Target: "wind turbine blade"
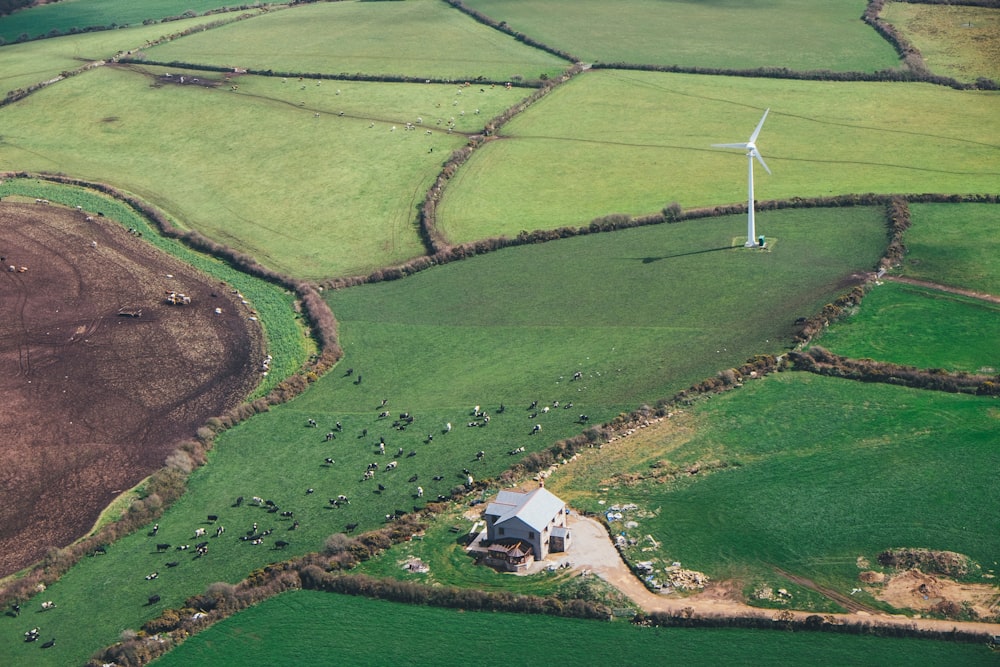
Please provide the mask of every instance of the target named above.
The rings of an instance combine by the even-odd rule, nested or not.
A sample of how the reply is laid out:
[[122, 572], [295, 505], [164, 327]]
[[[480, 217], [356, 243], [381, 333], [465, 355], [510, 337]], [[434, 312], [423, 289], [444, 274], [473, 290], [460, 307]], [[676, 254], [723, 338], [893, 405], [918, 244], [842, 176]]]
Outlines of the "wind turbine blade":
[[765, 111], [762, 117], [751, 136], [748, 143], [754, 143], [756, 139], [760, 132], [769, 111], [769, 108], [765, 110]]
[[764, 161], [762, 157], [758, 151], [755, 148], [752, 153], [753, 157], [757, 159], [765, 170], [766, 170], [768, 174], [772, 173]]
[[712, 144], [712, 147], [731, 148], [748, 149], [748, 143], [727, 143], [725, 144]]

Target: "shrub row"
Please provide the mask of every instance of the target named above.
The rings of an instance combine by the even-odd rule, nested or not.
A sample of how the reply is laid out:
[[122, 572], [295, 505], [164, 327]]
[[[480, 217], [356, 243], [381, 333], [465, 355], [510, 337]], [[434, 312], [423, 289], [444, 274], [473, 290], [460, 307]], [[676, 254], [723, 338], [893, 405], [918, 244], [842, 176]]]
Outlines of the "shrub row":
[[982, 7], [985, 8], [1000, 9], [1000, 0], [896, 0], [912, 4], [920, 4], [937, 5]]
[[851, 359], [834, 354], [818, 345], [805, 352], [792, 351], [788, 355], [792, 368], [822, 375], [845, 378], [865, 382], [876, 382], [930, 390], [992, 396], [1000, 396], [1000, 375], [989, 376], [962, 372], [949, 372], [942, 369], [924, 369], [868, 359]]
[[791, 631], [819, 631], [846, 634], [899, 638], [921, 638], [970, 643], [988, 643], [992, 637], [987, 633], [961, 630], [954, 626], [951, 630], [921, 629], [914, 623], [896, 623], [871, 620], [844, 620], [840, 618], [815, 614], [804, 616], [782, 611], [772, 617], [761, 615], [749, 615], [734, 617], [719, 615], [695, 615], [692, 608], [688, 607], [675, 612], [655, 612], [648, 614], [638, 613], [632, 620], [633, 624], [654, 627], [719, 627], [786, 630]]
[[510, 28], [505, 21], [497, 21], [474, 9], [468, 7], [460, 0], [445, 0], [448, 4], [469, 16], [476, 21], [491, 28], [505, 33], [513, 37], [518, 41], [532, 47], [546, 52], [573, 63], [580, 63], [579, 59], [564, 51], [557, 49]]
[[[448, 245], [436, 227], [435, 207], [444, 187], [457, 168], [471, 153], [471, 144], [453, 154], [422, 204], [420, 225], [425, 243], [431, 247], [432, 254], [419, 257], [397, 266], [381, 268], [367, 275], [337, 278], [324, 281], [321, 286], [328, 289], [339, 289], [361, 284], [400, 279], [431, 267], [510, 247], [545, 242], [583, 235], [658, 224], [671, 223], [746, 213], [747, 203], [737, 203], [682, 211], [678, 204], [672, 203], [657, 213], [634, 217], [624, 214], [611, 214], [595, 218], [587, 226], [523, 231], [513, 238], [505, 236], [488, 238], [462, 244]], [[897, 195], [866, 193], [812, 198], [795, 197], [783, 200], [756, 201], [756, 209], [761, 211], [806, 208], [888, 205], [897, 200], [916, 203], [1000, 203], [1000, 196], [988, 194], [961, 195], [932, 193]], [[482, 141], [477, 136], [470, 141]]]

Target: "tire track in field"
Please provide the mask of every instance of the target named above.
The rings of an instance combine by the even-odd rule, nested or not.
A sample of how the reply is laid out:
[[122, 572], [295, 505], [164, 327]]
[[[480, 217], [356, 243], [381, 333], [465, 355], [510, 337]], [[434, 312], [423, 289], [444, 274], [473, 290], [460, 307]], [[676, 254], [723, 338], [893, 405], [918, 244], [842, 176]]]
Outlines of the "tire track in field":
[[789, 580], [798, 585], [818, 593], [834, 601], [852, 613], [862, 612], [867, 614], [880, 615], [884, 613], [880, 610], [866, 605], [849, 596], [830, 588], [821, 586], [809, 579], [793, 574], [775, 566], [772, 566], [773, 571], [780, 576]]

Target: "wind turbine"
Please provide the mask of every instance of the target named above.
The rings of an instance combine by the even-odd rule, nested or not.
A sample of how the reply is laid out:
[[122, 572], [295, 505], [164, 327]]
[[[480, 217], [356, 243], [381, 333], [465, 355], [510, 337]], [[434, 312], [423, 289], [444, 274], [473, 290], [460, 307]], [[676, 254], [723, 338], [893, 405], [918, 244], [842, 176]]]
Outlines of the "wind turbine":
[[755, 227], [754, 197], [753, 162], [755, 157], [770, 175], [770, 170], [764, 161], [755, 144], [769, 111], [769, 107], [764, 113], [761, 119], [747, 142], [743, 143], [713, 144], [712, 147], [745, 149], [748, 160], [748, 223], [746, 247], [757, 247]]

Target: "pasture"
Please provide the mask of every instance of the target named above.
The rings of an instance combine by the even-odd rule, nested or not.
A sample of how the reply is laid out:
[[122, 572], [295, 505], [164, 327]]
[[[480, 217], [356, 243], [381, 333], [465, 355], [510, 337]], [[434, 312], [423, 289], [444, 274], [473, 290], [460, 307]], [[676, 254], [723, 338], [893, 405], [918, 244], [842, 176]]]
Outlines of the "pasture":
[[[713, 148], [710, 144], [746, 140], [766, 107], [772, 109], [757, 144], [774, 175], [757, 170], [755, 196], [759, 200], [874, 192], [993, 192], [1000, 174], [997, 167], [998, 145], [994, 128], [996, 93], [957, 91], [923, 84], [838, 83], [616, 71], [588, 71], [565, 84], [502, 128], [501, 138], [482, 147], [453, 179], [438, 208], [439, 226], [455, 242], [500, 235], [516, 236], [520, 231], [586, 225], [591, 219], [612, 213], [649, 214], [676, 200], [684, 209], [746, 201], [746, 159], [740, 151]], [[884, 100], [891, 95], [891, 111]]]
[[[65, 36], [58, 38], [6, 45], [0, 48], [0, 60], [3, 64], [3, 69], [0, 73], [0, 96], [10, 91], [29, 86], [52, 79], [64, 72], [75, 69], [87, 63], [110, 58], [118, 53], [140, 48], [143, 44], [167, 34], [184, 30], [209, 21], [209, 19], [196, 18], [179, 20], [168, 25], [137, 26], [127, 29], [111, 30]], [[14, 17], [7, 16], [0, 23], [0, 27]], [[62, 2], [59, 6], [78, 4]], [[54, 3], [45, 7], [55, 7]]]
[[[33, 38], [50, 34], [67, 34], [90, 27], [115, 27], [114, 32], [128, 26], [141, 24], [148, 19], [154, 20], [181, 15], [189, 11], [200, 13], [227, 6], [222, 0], [145, 0], [141, 4], [123, 0], [69, 0], [63, 2], [46, 4], [17, 12], [0, 20], [0, 38], [9, 43], [13, 43], [24, 35]], [[166, 24], [172, 32], [184, 28], [176, 28], [183, 23], [171, 21]], [[164, 27], [157, 34], [168, 28]]]
[[[0, 151], [0, 169], [24, 169], [65, 173], [112, 184], [138, 194], [189, 227], [249, 254], [266, 266], [303, 279], [365, 273], [379, 266], [400, 262], [424, 253], [415, 228], [416, 207], [449, 153], [466, 142], [461, 134], [521, 98], [519, 92], [498, 88], [482, 95], [481, 114], [452, 104], [458, 88], [454, 85], [376, 84], [348, 88], [333, 82], [306, 85], [271, 78], [256, 84], [247, 77], [226, 82], [207, 73], [122, 66], [99, 68], [51, 87], [4, 109], [5, 129]], [[456, 116], [457, 133], [447, 133], [449, 119], [436, 105]], [[422, 116], [427, 129], [403, 130]], [[365, 98], [347, 104], [350, 94]], [[391, 98], [389, 107], [379, 102]]]
[[[44, 594], [74, 614], [52, 615], [49, 625], [68, 637], [77, 631], [61, 625], [82, 613], [90, 620], [88, 646], [112, 642], [122, 627], [134, 627], [161, 609], [142, 606], [153, 587], [168, 607], [215, 581], [236, 581], [267, 562], [319, 549], [326, 537], [356, 522], [359, 531], [382, 524], [384, 515], [420, 505], [465, 483], [467, 468], [476, 480], [494, 477], [518, 459], [507, 452], [523, 445], [529, 453], [582, 430], [581, 412], [596, 424], [645, 401], [654, 401], [764, 349], [779, 351], [797, 314], [813, 312], [840, 291], [833, 286], [847, 275], [873, 266], [886, 233], [879, 210], [860, 208], [842, 210], [839, 226], [817, 224], [816, 211], [769, 213], [768, 229], [776, 239], [770, 254], [728, 247], [742, 232], [742, 216], [628, 230], [515, 248], [436, 268], [403, 280], [326, 293], [339, 322], [345, 360], [293, 402], [276, 407], [220, 435], [207, 465], [191, 474], [187, 493], [164, 514], [155, 538], [139, 532], [112, 545], [105, 556], [86, 559]], [[194, 544], [193, 533], [212, 513], [229, 532], [210, 542], [210, 553], [199, 559], [170, 550], [157, 555], [154, 544]], [[238, 539], [254, 524], [276, 532], [256, 547]], [[285, 518], [249, 504], [252, 495], [271, 500], [295, 517]], [[488, 425], [471, 427], [473, 406], [481, 405], [492, 417]], [[373, 480], [360, 481], [369, 462], [381, 464]], [[405, 411], [415, 419], [402, 430], [391, 425]], [[722, 262], [730, 266], [709, 283], [703, 278]], [[327, 500], [345, 494], [351, 502], [335, 508]], [[156, 569], [161, 574], [153, 585], [143, 577]], [[285, 550], [274, 549], [277, 538], [291, 543]], [[730, 332], [734, 321], [740, 322], [741, 336]], [[426, 490], [423, 499], [414, 498], [418, 484]], [[246, 499], [242, 507], [231, 507], [238, 495]], [[530, 435], [535, 423], [543, 425], [541, 434]], [[114, 593], [100, 592], [116, 581]], [[637, 280], [646, 291], [630, 290]], [[383, 437], [386, 454], [377, 453]], [[397, 470], [384, 469], [394, 459]]]
[[1000, 81], [1000, 11], [996, 8], [977, 7], [956, 5], [925, 5], [902, 2], [888, 2], [880, 17], [895, 26], [921, 53], [927, 66], [937, 74], [952, 77], [965, 82], [972, 82], [981, 76]]
[[[300, 397], [221, 434], [206, 466], [192, 473], [187, 493], [152, 527], [107, 546], [28, 603], [20, 620], [0, 616], [0, 663], [80, 664], [95, 650], [217, 581], [235, 582], [268, 563], [320, 549], [326, 537], [356, 523], [359, 532], [475, 481], [497, 476], [526, 453], [673, 393], [756, 354], [786, 350], [796, 317], [811, 315], [874, 268], [887, 240], [882, 210], [862, 207], [760, 212], [757, 229], [769, 239], [769, 251], [744, 251], [744, 215], [578, 237], [507, 249], [388, 282], [324, 293], [338, 321], [345, 359]], [[466, 79], [551, 76], [565, 66], [434, 1], [319, 3], [282, 10], [148, 50], [148, 58], [325, 74], [400, 74], [458, 79], [452, 84], [397, 84], [248, 76], [145, 65], [107, 66], [76, 76], [1, 109], [0, 170], [56, 171], [118, 186], [156, 205], [176, 220], [296, 278], [316, 279], [364, 273], [422, 255], [415, 211], [445, 160], [493, 117], [524, 99], [525, 90], [463, 84]], [[997, 539], [982, 518], [998, 505], [995, 407], [991, 401], [785, 373], [703, 403], [621, 445], [591, 451], [555, 478], [553, 487], [579, 508], [632, 500], [647, 510], [638, 527], [663, 545], [658, 555], [736, 582], [786, 585], [815, 609], [824, 604], [774, 574], [773, 565], [845, 591], [857, 584], [857, 558], [896, 546], [954, 549], [995, 570]], [[676, 200], [686, 208], [745, 201], [745, 156], [709, 144], [744, 140], [765, 107], [773, 110], [758, 142], [775, 176], [758, 173], [758, 200], [867, 192], [993, 192], [997, 183], [996, 93], [955, 91], [924, 84], [847, 84], [590, 70], [531, 107], [457, 172], [439, 208], [441, 227], [453, 242], [573, 225], [612, 213], [649, 214]], [[682, 53], [696, 65], [808, 67], [814, 55], [827, 68], [873, 70], [896, 65], [893, 51], [857, 20], [861, 2], [840, 0], [802, 9], [780, 0], [744, 13], [730, 3], [632, 2], [611, 5], [592, 1], [538, 3], [522, 27], [523, 3], [477, 0], [471, 4], [558, 48], [580, 45], [624, 60]], [[347, 656], [379, 611], [328, 595], [319, 603], [291, 603], [278, 623], [270, 601], [215, 629], [252, 640], [255, 655]], [[617, 624], [588, 625], [581, 633], [600, 641], [571, 659], [581, 664], [642, 640], [598, 635], [595, 626], [655, 638], [636, 663], [662, 650], [687, 662], [722, 651], [814, 662], [779, 643], [793, 640], [842, 664], [876, 655], [873, 640], [816, 635], [649, 633]], [[997, 291], [992, 249], [995, 212], [963, 207], [913, 208], [929, 225], [912, 238], [910, 271], [931, 271], [937, 280]], [[463, 645], [504, 623], [508, 633], [570, 633], [557, 620], [491, 616], [478, 627], [408, 606], [387, 621], [388, 650]], [[285, 374], [310, 351], [290, 312], [293, 298], [178, 248], [178, 256], [239, 288], [258, 308]], [[121, 37], [162, 34], [172, 24], [100, 34], [113, 42], [49, 40], [54, 52], [9, 46], [20, 82], [46, 78], [76, 53], [117, 52]], [[427, 546], [441, 545], [440, 581], [507, 588], [507, 579], [467, 570], [440, 524], [428, 530]], [[978, 661], [950, 644], [885, 642], [887, 663]], [[756, 60], [742, 36], [708, 20], [765, 19], [756, 29], [775, 50]], [[246, 661], [245, 645], [207, 634], [187, 646], [234, 650]], [[60, 641], [46, 652], [20, 640], [34, 624]], [[6, 182], [0, 192], [34, 196], [51, 186]], [[642, 18], [631, 40], [601, 32]], [[368, 651], [356, 661], [406, 662], [406, 656]], [[692, 464], [704, 472], [666, 480], [671, 467]], [[204, 653], [191, 661], [228, 665], [233, 657]], [[558, 575], [522, 586], [561, 590]], [[239, 538], [273, 529], [257, 545]], [[177, 549], [204, 539], [208, 552]], [[471, 414], [477, 404], [491, 414], [490, 423]], [[700, 637], [690, 648], [678, 648], [681, 636]], [[250, 501], [258, 495], [290, 516]], [[380, 464], [373, 480], [361, 477], [371, 463]], [[39, 603], [50, 598], [59, 606], [42, 614]]]
[[996, 261], [1000, 248], [1000, 236], [996, 233], [1000, 225], [1000, 206], [965, 204], [949, 205], [927, 204], [911, 204], [913, 226], [906, 231], [904, 240], [908, 250], [904, 263], [899, 272], [901, 276], [999, 295], [1000, 291], [1000, 266]]
[[[694, 407], [616, 447], [592, 450], [548, 480], [546, 486], [580, 508], [598, 511], [613, 504], [636, 503], [640, 513], [625, 513], [639, 525], [627, 532], [638, 537], [651, 534], [660, 547], [634, 555], [640, 560], [677, 561], [716, 580], [763, 580], [780, 587], [788, 584], [772, 570], [778, 568], [846, 593], [859, 585], [859, 556], [873, 563], [880, 550], [899, 547], [919, 547], [960, 552], [982, 565], [982, 573], [996, 573], [997, 535], [979, 520], [1000, 499], [992, 472], [1000, 462], [997, 446], [996, 410], [993, 399], [868, 384], [791, 372], [772, 375]], [[871, 586], [856, 598], [874, 605]], [[690, 468], [701, 468], [700, 474], [675, 473]], [[622, 530], [621, 522], [611, 522], [612, 531]]]
[[[588, 666], [680, 663], [694, 665], [741, 664], [797, 665], [808, 664], [873, 664], [888, 665], [993, 664], [989, 650], [981, 646], [919, 640], [728, 629], [722, 630], [647, 628], [633, 626], [624, 621], [607, 622], [502, 613], [486, 613], [417, 606], [310, 591], [295, 591], [273, 598], [186, 640], [182, 645], [153, 663], [158, 667], [195, 664], [210, 666], [245, 663], [251, 655], [253, 664], [327, 665], [332, 654], [343, 665], [468, 665], [469, 656], [466, 650], [473, 638], [512, 636], [527, 645], [550, 646], [556, 641], [560, 655], [574, 665]], [[531, 665], [538, 661], [524, 652], [503, 652], [504, 665]], [[392, 641], [365, 641], [374, 632]]]
[[950, 371], [995, 374], [1000, 367], [1000, 304], [905, 284], [889, 282], [875, 288], [865, 297], [857, 314], [834, 326], [814, 342], [839, 355], [857, 358], [869, 358], [922, 368], [942, 368]]
[[598, 0], [550, 0], [543, 3], [526, 3], [515, 0], [465, 0], [465, 4], [545, 44], [568, 52], [584, 61], [611, 63], [634, 63], [711, 68], [749, 69], [760, 67], [782, 67], [797, 70], [872, 71], [897, 67], [899, 61], [893, 49], [859, 19], [865, 4], [856, 0], [838, 0], [804, 5], [793, 0], [757, 0], [738, 3], [643, 0], [609, 3]]
[[475, 82], [478, 78], [490, 81], [532, 80], [555, 76], [570, 65], [564, 60], [525, 45], [510, 37], [476, 22], [440, 0], [408, 0], [404, 2], [344, 2], [308, 4], [276, 12], [148, 49], [148, 57], [161, 62], [179, 62], [231, 66], [279, 72], [306, 73], [388, 75]]

